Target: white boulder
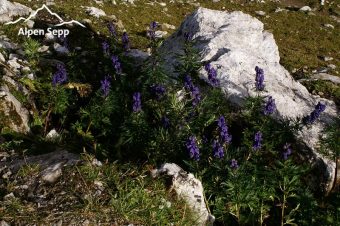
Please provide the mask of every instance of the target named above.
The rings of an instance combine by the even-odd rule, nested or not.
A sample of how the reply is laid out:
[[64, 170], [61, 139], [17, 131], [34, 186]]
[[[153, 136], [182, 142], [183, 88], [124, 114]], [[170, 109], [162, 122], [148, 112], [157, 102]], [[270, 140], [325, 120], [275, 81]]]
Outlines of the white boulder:
[[[229, 101], [237, 105], [242, 106], [245, 99], [250, 96], [255, 97], [258, 93], [255, 89], [255, 66], [263, 68], [265, 75], [265, 90], [259, 94], [262, 96], [272, 96], [275, 100], [277, 107], [277, 112], [274, 117], [278, 119], [294, 119], [301, 118], [309, 114], [313, 111], [316, 104], [320, 101], [326, 104], [326, 110], [321, 114], [320, 119], [309, 128], [304, 127], [298, 137], [308, 148], [313, 154], [312, 162], [322, 162], [326, 169], [324, 181], [326, 191], [331, 190], [335, 175], [335, 162], [328, 159], [318, 153], [319, 141], [319, 137], [326, 125], [332, 123], [335, 117], [339, 114], [333, 101], [311, 95], [305, 87], [294, 80], [290, 74], [280, 63], [279, 51], [272, 34], [264, 30], [264, 24], [257, 19], [247, 14], [238, 11], [230, 13], [202, 8], [199, 8], [184, 21], [177, 32], [176, 32], [161, 45], [160, 51], [163, 55], [164, 62], [163, 66], [170, 73], [175, 74], [173, 65], [177, 63], [176, 54], [183, 54], [183, 48], [185, 40], [184, 35], [187, 32], [191, 34], [194, 41], [194, 46], [199, 52], [203, 62], [210, 62], [213, 67], [218, 69], [218, 77], [221, 82], [221, 88], [226, 94]], [[200, 72], [201, 76], [205, 78], [208, 77], [203, 67]]]
[[214, 222], [215, 218], [214, 216], [210, 214], [206, 206], [204, 195], [203, 187], [201, 181], [194, 177], [194, 175], [190, 173], [189, 174], [177, 165], [173, 163], [165, 163], [158, 169], [152, 171], [152, 175], [154, 178], [160, 175], [167, 175], [172, 177], [172, 184], [171, 189], [174, 190], [179, 197], [185, 200], [192, 211], [197, 214], [197, 226], [201, 226], [210, 225]]
[[11, 21], [13, 17], [18, 16], [23, 16], [29, 14], [32, 10], [32, 9], [19, 3], [13, 2], [13, 3], [6, 0], [0, 0], [0, 23], [5, 23]]

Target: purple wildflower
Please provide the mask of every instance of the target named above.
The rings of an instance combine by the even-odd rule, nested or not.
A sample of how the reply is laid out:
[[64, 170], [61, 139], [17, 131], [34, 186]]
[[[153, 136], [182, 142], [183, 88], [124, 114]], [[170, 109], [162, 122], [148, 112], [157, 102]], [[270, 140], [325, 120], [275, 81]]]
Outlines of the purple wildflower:
[[184, 35], [185, 41], [187, 42], [191, 41], [193, 37], [192, 33], [188, 32], [185, 32]]
[[142, 111], [141, 110], [142, 106], [141, 105], [141, 93], [139, 92], [135, 92], [133, 95], [133, 111], [136, 112]]
[[326, 105], [321, 103], [322, 102], [318, 102], [318, 103], [315, 107], [314, 111], [312, 112], [311, 113], [309, 116], [305, 117], [305, 122], [311, 124], [315, 122], [319, 117], [322, 112], [325, 111], [326, 107]]
[[220, 83], [220, 82], [217, 78], [217, 73], [216, 69], [213, 68], [210, 64], [211, 63], [209, 63], [204, 66], [204, 67], [208, 74], [208, 76], [209, 84], [214, 87], [217, 87]]
[[107, 55], [109, 54], [110, 48], [110, 47], [107, 41], [103, 41], [105, 42], [102, 42], [102, 46], [104, 54]]
[[220, 116], [220, 118], [218, 120], [218, 125], [220, 132], [220, 137], [222, 142], [225, 143], [229, 144], [230, 143], [232, 139], [232, 134], [231, 136], [228, 132], [228, 126], [226, 125], [224, 116]]
[[190, 91], [190, 94], [193, 100], [192, 104], [193, 104], [194, 107], [198, 105], [198, 104], [201, 100], [201, 97], [199, 87], [195, 86], [194, 85], [190, 76], [188, 75], [186, 75], [184, 79], [184, 85], [186, 89]]
[[163, 85], [157, 84], [153, 84], [150, 88], [150, 90], [153, 96], [158, 100], [160, 100], [164, 95], [166, 91], [165, 87]]
[[104, 95], [104, 97], [107, 97], [110, 91], [110, 88], [111, 84], [108, 76], [107, 76], [103, 79], [105, 80], [101, 80], [101, 89]]
[[230, 167], [234, 169], [238, 168], [239, 166], [237, 160], [233, 159], [231, 161]]
[[57, 71], [53, 76], [52, 81], [52, 85], [54, 86], [62, 84], [66, 82], [67, 80], [67, 73], [65, 68], [64, 65], [60, 64], [58, 64], [57, 67]]
[[124, 50], [127, 51], [130, 49], [130, 46], [128, 34], [125, 32], [124, 32], [122, 36], [122, 41]]
[[196, 137], [194, 136], [189, 136], [191, 137], [187, 140], [186, 145], [187, 148], [189, 152], [190, 158], [192, 158], [197, 161], [199, 161], [200, 157], [199, 149], [197, 145]]
[[262, 138], [262, 134], [259, 130], [255, 135], [254, 139], [253, 150], [258, 150], [260, 149], [262, 145], [261, 144]]
[[114, 24], [111, 22], [109, 22], [107, 26], [109, 31], [111, 35], [112, 36], [116, 37], [116, 30]]
[[166, 129], [170, 127], [170, 122], [169, 118], [168, 118], [165, 116], [163, 116], [161, 120], [163, 127]]
[[150, 27], [148, 31], [148, 35], [153, 41], [156, 37], [155, 36], [156, 28], [158, 27], [158, 23], [154, 21], [150, 23]]
[[267, 102], [264, 108], [264, 114], [267, 115], [272, 114], [276, 109], [275, 99], [273, 99], [270, 95]]
[[224, 157], [224, 153], [223, 146], [216, 140], [214, 140], [213, 145], [214, 156], [217, 158], [222, 158]]
[[255, 77], [256, 84], [255, 82], [256, 88], [258, 91], [262, 91], [264, 88], [264, 73], [263, 69], [262, 69], [257, 66], [255, 67], [256, 75], [256, 79]]
[[291, 155], [292, 151], [291, 146], [291, 144], [286, 143], [283, 148], [284, 150], [283, 155], [283, 159], [286, 160], [287, 160], [289, 155]]
[[121, 63], [119, 61], [118, 57], [114, 55], [112, 55], [111, 58], [112, 63], [115, 69], [115, 71], [117, 74], [121, 74], [122, 72]]

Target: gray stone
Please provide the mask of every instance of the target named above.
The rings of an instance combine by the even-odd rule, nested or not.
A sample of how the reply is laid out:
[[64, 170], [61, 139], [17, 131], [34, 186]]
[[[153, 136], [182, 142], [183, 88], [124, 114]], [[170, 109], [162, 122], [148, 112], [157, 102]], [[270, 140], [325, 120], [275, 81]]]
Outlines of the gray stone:
[[338, 67], [337, 66], [333, 64], [329, 64], [328, 66], [327, 64], [327, 67], [333, 70], [334, 70]]
[[62, 167], [63, 163], [61, 162], [59, 162], [54, 165], [50, 166], [43, 171], [41, 177], [42, 181], [46, 183], [52, 184], [54, 183], [59, 179], [62, 174]]
[[215, 217], [209, 213], [205, 203], [204, 190], [201, 181], [196, 178], [193, 174], [185, 172], [184, 170], [177, 165], [173, 163], [165, 163], [158, 169], [152, 171], [151, 173], [153, 178], [155, 178], [161, 175], [166, 175], [172, 177], [172, 181], [171, 190], [174, 190], [178, 196], [182, 199], [186, 201], [191, 210], [196, 214], [198, 219], [197, 218], [196, 226], [205, 225], [212, 225], [215, 219]]
[[323, 73], [317, 73], [319, 74], [315, 74], [311, 76], [311, 79], [318, 80], [326, 80], [334, 83], [335, 84], [340, 84], [340, 77], [338, 76], [334, 76], [329, 74]]
[[169, 29], [175, 30], [177, 28], [173, 25], [169, 25], [171, 24], [163, 23], [165, 24], [161, 24], [161, 28], [164, 30]]
[[320, 57], [323, 58], [321, 59], [327, 62], [328, 61], [332, 61], [333, 59], [333, 57], [325, 56]]
[[323, 25], [327, 28], [334, 29], [334, 25], [330, 24], [325, 24]]
[[20, 133], [27, 133], [31, 130], [30, 129], [28, 125], [29, 119], [29, 113], [27, 109], [23, 107], [23, 106], [12, 94], [9, 90], [7, 86], [8, 85], [2, 85], [0, 88], [0, 113], [4, 116], [1, 121], [0, 124], [1, 126], [6, 127], [13, 131]]
[[49, 140], [54, 141], [60, 138], [60, 136], [58, 132], [54, 129], [53, 129], [46, 135], [46, 139]]
[[166, 31], [155, 31], [155, 38], [162, 38], [168, 34], [168, 32]]
[[15, 198], [14, 194], [12, 192], [8, 194], [3, 197], [4, 200], [7, 201]]
[[263, 11], [255, 11], [256, 15], [263, 16], [265, 16], [267, 14]]
[[310, 12], [312, 9], [308, 6], [303, 6], [303, 7], [299, 9], [299, 11], [306, 12]]
[[147, 60], [150, 55], [150, 54], [147, 53], [137, 49], [130, 49], [130, 51], [126, 54], [131, 57], [136, 61], [137, 65], [143, 64], [142, 63], [146, 60]]
[[106, 13], [102, 10], [98, 8], [94, 7], [85, 7], [86, 9], [86, 13], [88, 13], [88, 14], [97, 18], [104, 16], [106, 16]]
[[47, 52], [49, 50], [49, 46], [45, 45], [44, 45], [40, 47], [39, 46], [38, 52], [41, 53]]
[[5, 221], [3, 219], [0, 223], [0, 226], [11, 226]]
[[[189, 32], [193, 35], [194, 43], [194, 47], [199, 51], [202, 62], [210, 62], [213, 67], [218, 69], [218, 77], [221, 82], [221, 88], [226, 94], [227, 99], [232, 103], [239, 106], [243, 106], [245, 99], [250, 96], [255, 97], [258, 93], [255, 89], [255, 66], [263, 67], [265, 74], [265, 91], [260, 93], [261, 96], [271, 96], [275, 99], [277, 107], [277, 112], [272, 116], [276, 119], [291, 119], [293, 120], [307, 116], [313, 111], [316, 104], [320, 101], [326, 104], [327, 108], [318, 121], [308, 128], [304, 127], [297, 137], [301, 142], [305, 144], [306, 148], [311, 154], [305, 156], [312, 156], [311, 161], [321, 161], [325, 166], [325, 190], [329, 191], [333, 183], [335, 172], [335, 162], [318, 153], [319, 141], [319, 137], [326, 125], [331, 124], [339, 113], [334, 102], [320, 97], [311, 95], [305, 87], [294, 80], [288, 71], [280, 65], [280, 58], [278, 48], [272, 34], [264, 30], [264, 24], [257, 19], [241, 12], [223, 12], [209, 9], [199, 8], [182, 23], [178, 31], [165, 41], [159, 50], [163, 54], [164, 63], [163, 65], [170, 75], [176, 76], [173, 65], [177, 63], [176, 54], [183, 54], [183, 47], [185, 42], [184, 33]], [[200, 77], [207, 80], [207, 74], [203, 68], [200, 71]]]
[[35, 23], [34, 21], [30, 20], [29, 19], [26, 23], [27, 27], [29, 28], [33, 28]]
[[0, 23], [10, 22], [13, 18], [14, 17], [19, 16], [23, 16], [29, 14], [32, 10], [32, 9], [19, 3], [13, 2], [13, 3], [6, 0], [0, 0]]
[[9, 50], [14, 50], [18, 49], [17, 45], [8, 41], [9, 40], [0, 40], [0, 48], [3, 48]]
[[0, 53], [0, 62], [4, 63], [6, 61], [5, 58], [1, 52]]
[[65, 56], [69, 54], [69, 50], [64, 46], [63, 46], [58, 43], [54, 43], [53, 47], [55, 51], [56, 51], [58, 55]]

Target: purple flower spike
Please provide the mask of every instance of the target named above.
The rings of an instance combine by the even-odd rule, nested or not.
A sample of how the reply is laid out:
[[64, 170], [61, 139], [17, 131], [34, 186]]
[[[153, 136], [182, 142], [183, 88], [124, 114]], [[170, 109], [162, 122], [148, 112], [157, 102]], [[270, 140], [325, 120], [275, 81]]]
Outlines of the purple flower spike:
[[322, 112], [325, 111], [326, 107], [326, 105], [321, 103], [322, 102], [318, 102], [318, 103], [315, 107], [314, 111], [308, 116], [304, 118], [305, 122], [309, 124], [311, 124], [315, 122], [319, 117]]
[[259, 130], [255, 135], [254, 139], [253, 150], [258, 150], [260, 149], [262, 145], [261, 146], [262, 138], [262, 134]]
[[104, 80], [101, 81], [101, 89], [103, 93], [104, 97], [107, 97], [109, 93], [111, 85], [110, 81], [108, 76], [107, 75], [104, 79]]
[[135, 92], [133, 95], [133, 110], [134, 112], [138, 112], [142, 110], [141, 101], [141, 93], [139, 92]]
[[65, 68], [64, 65], [60, 64], [58, 64], [57, 67], [57, 71], [53, 76], [52, 80], [52, 84], [53, 86], [60, 85], [66, 82], [67, 80], [67, 73]]
[[155, 36], [156, 28], [158, 27], [158, 23], [154, 21], [150, 23], [150, 27], [148, 31], [148, 35], [153, 41], [156, 37]]
[[221, 117], [218, 120], [218, 125], [220, 132], [220, 138], [223, 143], [227, 143], [228, 144], [230, 143], [232, 139], [232, 135], [229, 134], [228, 130], [228, 126], [226, 125], [225, 118], [223, 116], [219, 116]]
[[270, 96], [269, 95], [268, 101], [266, 103], [264, 110], [264, 114], [267, 115], [272, 114], [276, 109], [275, 99], [274, 99]]
[[111, 58], [112, 63], [115, 69], [115, 71], [117, 74], [121, 74], [122, 72], [121, 63], [119, 61], [118, 57], [114, 55], [112, 55]]
[[150, 88], [151, 93], [157, 100], [161, 100], [164, 95], [166, 91], [166, 90], [164, 86], [159, 84], [153, 84]]
[[257, 66], [255, 67], [256, 75], [255, 81], [256, 81], [255, 85], [257, 90], [259, 91], [263, 91], [264, 89], [264, 73], [263, 69], [262, 69]]
[[217, 158], [223, 158], [224, 156], [224, 150], [222, 145], [216, 140], [214, 140], [213, 145], [214, 156]]
[[210, 64], [211, 63], [209, 63], [204, 66], [204, 67], [208, 74], [208, 76], [209, 84], [214, 87], [215, 87], [219, 86], [220, 82], [217, 78], [217, 73], [216, 69], [213, 68]]
[[130, 49], [130, 44], [128, 35], [125, 31], [122, 36], [122, 41], [124, 50], [127, 51]]
[[239, 166], [237, 160], [233, 159], [231, 161], [230, 167], [233, 169], [237, 169]]
[[102, 44], [103, 51], [105, 55], [108, 55], [110, 50], [110, 47], [107, 41], [104, 41]]
[[186, 89], [190, 92], [191, 97], [193, 100], [192, 104], [194, 107], [198, 105], [201, 100], [201, 97], [199, 87], [195, 86], [194, 85], [190, 76], [188, 75], [186, 75], [184, 79], [184, 85]]
[[114, 24], [111, 22], [109, 22], [107, 26], [109, 31], [111, 35], [111, 36], [116, 37], [116, 30]]
[[292, 152], [291, 145], [291, 144], [286, 143], [283, 148], [284, 150], [283, 155], [283, 159], [286, 160], [288, 159], [288, 156], [290, 156]]
[[189, 152], [190, 158], [192, 158], [197, 161], [201, 160], [200, 159], [200, 156], [199, 149], [197, 145], [196, 137], [194, 136], [189, 136], [191, 137], [187, 140], [186, 145], [187, 148]]

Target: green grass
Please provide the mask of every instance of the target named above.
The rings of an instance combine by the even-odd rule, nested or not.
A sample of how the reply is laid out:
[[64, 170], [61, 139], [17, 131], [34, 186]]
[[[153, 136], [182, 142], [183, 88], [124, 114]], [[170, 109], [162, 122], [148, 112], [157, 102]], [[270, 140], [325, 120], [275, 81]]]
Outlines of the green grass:
[[[0, 218], [14, 224], [23, 223], [49, 224], [57, 222], [62, 219], [64, 223], [77, 222], [81, 222], [86, 219], [90, 220], [91, 224], [95, 224], [99, 222], [106, 224], [115, 222], [119, 225], [127, 224], [131, 223], [139, 225], [168, 225], [172, 223], [175, 225], [195, 225], [195, 218], [182, 200], [178, 200], [173, 193], [168, 191], [164, 184], [163, 179], [152, 179], [149, 173], [148, 165], [139, 167], [114, 163], [104, 164], [100, 167], [91, 164], [93, 157], [84, 153], [82, 165], [69, 167], [63, 170], [63, 175], [57, 183], [51, 186], [47, 185], [39, 185], [39, 189], [44, 190], [47, 203], [52, 202], [56, 204], [37, 208], [37, 204], [31, 199], [24, 195], [20, 195], [17, 185], [25, 184], [26, 179], [36, 177], [39, 170], [37, 166], [33, 165], [24, 165], [15, 176], [18, 179], [14, 182], [7, 181], [0, 185], [1, 196], [0, 200]], [[15, 198], [4, 201], [3, 196], [11, 192], [15, 194]], [[97, 186], [102, 186], [102, 190]], [[97, 190], [101, 190], [100, 195]]]

